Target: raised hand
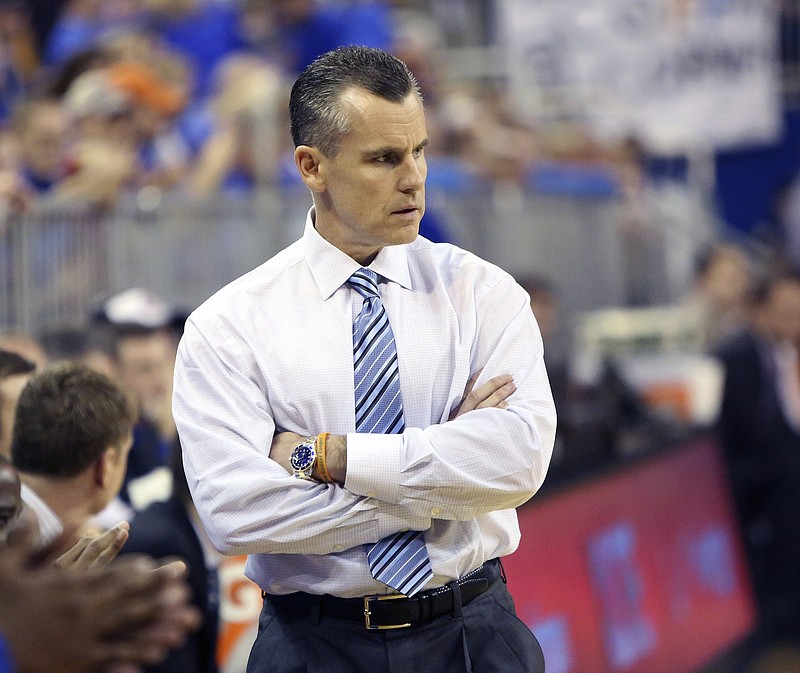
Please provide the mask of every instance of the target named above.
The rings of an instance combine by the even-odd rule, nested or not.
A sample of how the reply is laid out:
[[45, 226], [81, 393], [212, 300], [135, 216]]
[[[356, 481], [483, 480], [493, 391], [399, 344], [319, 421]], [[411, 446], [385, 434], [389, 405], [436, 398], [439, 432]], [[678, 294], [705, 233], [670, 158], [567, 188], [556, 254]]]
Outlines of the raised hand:
[[30, 535], [21, 530], [10, 538], [7, 546], [0, 551], [0, 630], [10, 649], [18, 673], [88, 673], [98, 671], [137, 671], [139, 666], [162, 661], [171, 647], [178, 646], [189, 632], [200, 625], [200, 614], [189, 602], [190, 593], [184, 577], [186, 569], [182, 562], [159, 565], [147, 558], [132, 555], [109, 565], [88, 568], [78, 567], [69, 572], [50, 564], [30, 568]]
[[121, 522], [104, 533], [97, 535], [87, 535], [83, 537], [72, 547], [55, 560], [55, 565], [65, 569], [85, 569], [104, 566], [111, 562], [118, 554], [129, 537], [129, 523]]

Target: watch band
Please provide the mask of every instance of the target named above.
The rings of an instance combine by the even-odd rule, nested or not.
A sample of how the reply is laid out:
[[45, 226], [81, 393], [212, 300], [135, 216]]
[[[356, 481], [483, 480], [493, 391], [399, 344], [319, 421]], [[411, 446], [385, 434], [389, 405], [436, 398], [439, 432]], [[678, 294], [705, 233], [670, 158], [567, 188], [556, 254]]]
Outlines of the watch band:
[[319, 473], [321, 478], [324, 483], [335, 483], [328, 469], [327, 462], [326, 447], [327, 449], [327, 440], [330, 434], [329, 432], [324, 432], [317, 435], [316, 449], [317, 451], [317, 464], [319, 468]]

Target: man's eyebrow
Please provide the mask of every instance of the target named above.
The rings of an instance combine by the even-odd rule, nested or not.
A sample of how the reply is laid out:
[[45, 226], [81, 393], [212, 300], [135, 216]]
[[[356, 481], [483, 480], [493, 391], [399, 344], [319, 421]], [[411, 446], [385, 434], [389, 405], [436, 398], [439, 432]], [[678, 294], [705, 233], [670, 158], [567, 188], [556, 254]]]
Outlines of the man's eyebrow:
[[[383, 147], [378, 147], [370, 149], [364, 151], [363, 154], [366, 157], [380, 156], [392, 154], [401, 154], [404, 150], [397, 146], [385, 146]], [[429, 143], [429, 139], [427, 137], [414, 147], [414, 151], [425, 148]]]

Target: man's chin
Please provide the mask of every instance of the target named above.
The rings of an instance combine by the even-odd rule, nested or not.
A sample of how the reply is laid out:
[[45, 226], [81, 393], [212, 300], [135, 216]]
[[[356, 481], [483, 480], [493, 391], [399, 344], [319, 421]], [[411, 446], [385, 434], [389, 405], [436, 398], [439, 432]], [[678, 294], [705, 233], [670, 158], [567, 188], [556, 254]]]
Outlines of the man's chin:
[[418, 237], [419, 233], [419, 221], [414, 225], [409, 225], [408, 227], [404, 227], [402, 231], [400, 232], [398, 238], [402, 240], [398, 240], [397, 244], [408, 244], [413, 242]]

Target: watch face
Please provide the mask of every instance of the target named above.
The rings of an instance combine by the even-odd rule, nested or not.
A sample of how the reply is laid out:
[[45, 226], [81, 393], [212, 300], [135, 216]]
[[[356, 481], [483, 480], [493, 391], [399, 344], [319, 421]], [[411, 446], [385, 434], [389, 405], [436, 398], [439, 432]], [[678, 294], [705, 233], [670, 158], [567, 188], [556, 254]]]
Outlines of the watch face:
[[294, 470], [303, 471], [310, 469], [313, 465], [315, 457], [314, 444], [304, 443], [296, 446], [291, 455], [290, 461], [291, 465]]

